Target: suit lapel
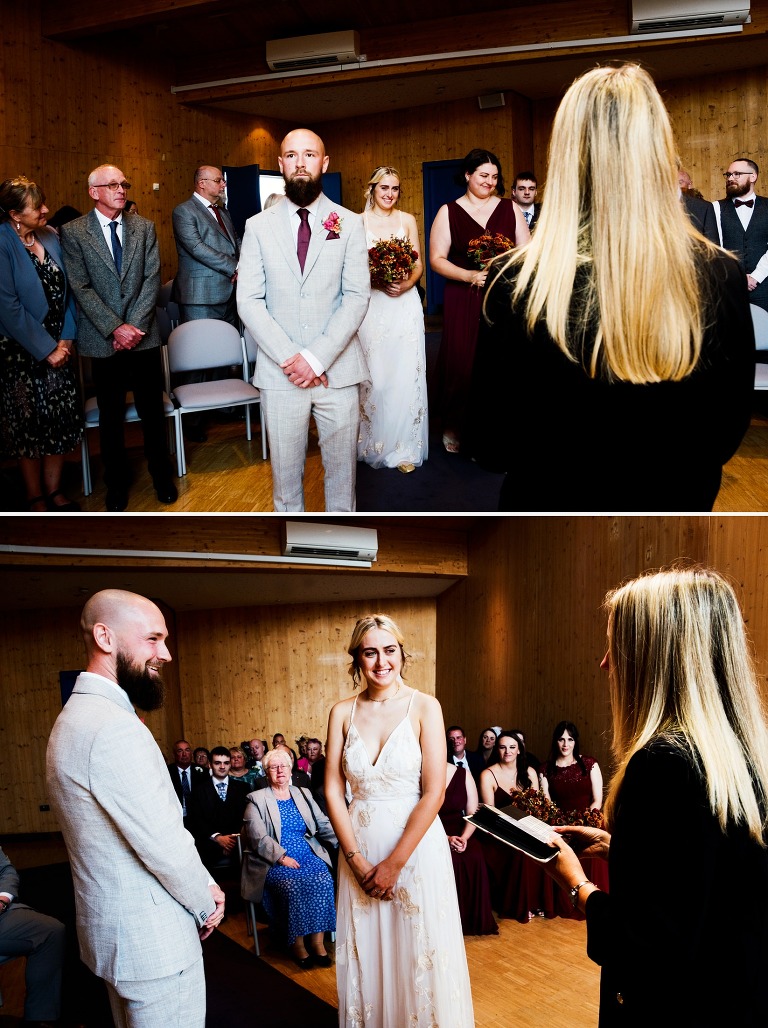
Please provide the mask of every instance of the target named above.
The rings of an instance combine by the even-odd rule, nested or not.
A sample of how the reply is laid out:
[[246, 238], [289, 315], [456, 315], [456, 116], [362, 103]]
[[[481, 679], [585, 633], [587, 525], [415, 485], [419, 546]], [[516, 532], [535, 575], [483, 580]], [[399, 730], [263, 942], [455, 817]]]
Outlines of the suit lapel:
[[103, 232], [94, 208], [90, 213], [87, 220], [87, 230], [90, 236], [92, 245], [94, 249], [102, 259], [111, 273], [117, 277], [117, 269], [111, 252], [108, 246]]
[[309, 274], [320, 255], [327, 239], [328, 231], [322, 224], [331, 212], [332, 206], [325, 195], [321, 194], [316, 212], [315, 222], [305, 263], [304, 272], [304, 278]]
[[271, 788], [267, 787], [266, 792], [265, 804], [274, 828], [276, 841], [280, 842], [281, 836], [281, 819], [277, 802], [272, 792]]
[[294, 210], [286, 203], [279, 203], [273, 207], [268, 209], [267, 215], [272, 211], [275, 224], [274, 236], [283, 254], [287, 264], [297, 281], [301, 282], [302, 274], [299, 266], [296, 248], [296, 242], [293, 234], [290, 218], [296, 216]]
[[138, 227], [135, 223], [136, 219], [133, 217], [127, 218], [123, 215], [122, 220], [123, 234], [123, 246], [121, 270], [121, 279], [124, 279], [136, 251], [138, 244]]

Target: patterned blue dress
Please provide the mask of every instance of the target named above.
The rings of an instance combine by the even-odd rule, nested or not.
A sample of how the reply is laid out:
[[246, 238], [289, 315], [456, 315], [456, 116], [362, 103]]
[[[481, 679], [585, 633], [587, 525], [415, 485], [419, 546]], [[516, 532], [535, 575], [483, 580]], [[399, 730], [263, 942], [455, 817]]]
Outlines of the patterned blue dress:
[[292, 945], [298, 937], [317, 932], [335, 931], [336, 925], [333, 878], [328, 867], [310, 848], [305, 838], [306, 825], [293, 799], [277, 800], [281, 822], [281, 845], [301, 866], [297, 869], [276, 864], [271, 867], [266, 876], [262, 903], [270, 921], [270, 925], [278, 940], [286, 945]]

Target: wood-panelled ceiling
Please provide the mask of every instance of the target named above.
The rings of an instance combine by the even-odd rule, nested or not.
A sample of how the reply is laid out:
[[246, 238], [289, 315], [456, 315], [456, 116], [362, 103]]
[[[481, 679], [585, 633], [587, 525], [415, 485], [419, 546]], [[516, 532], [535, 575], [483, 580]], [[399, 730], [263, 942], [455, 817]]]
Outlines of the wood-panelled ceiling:
[[[582, 0], [480, 0], [471, 8], [459, 0], [397, 0], [379, 5], [353, 0], [302, 0], [255, 4], [252, 0], [128, 0], [116, 6], [98, 0], [42, 0], [42, 34], [49, 38], [88, 50], [106, 46], [130, 54], [142, 54], [167, 67], [173, 87], [190, 87], [176, 93], [179, 103], [219, 107], [252, 115], [309, 123], [511, 91], [533, 99], [558, 96], [575, 76], [597, 61], [631, 58], [647, 65], [658, 81], [737, 70], [765, 64], [768, 44], [768, 0], [751, 0], [752, 22], [735, 34], [651, 42], [636, 37], [626, 42], [631, 20], [630, 0], [584, 4]], [[270, 72], [265, 60], [265, 41], [348, 29], [357, 29], [366, 63], [323, 72], [290, 76]], [[669, 12], [674, 12], [677, 0], [668, 0]]]

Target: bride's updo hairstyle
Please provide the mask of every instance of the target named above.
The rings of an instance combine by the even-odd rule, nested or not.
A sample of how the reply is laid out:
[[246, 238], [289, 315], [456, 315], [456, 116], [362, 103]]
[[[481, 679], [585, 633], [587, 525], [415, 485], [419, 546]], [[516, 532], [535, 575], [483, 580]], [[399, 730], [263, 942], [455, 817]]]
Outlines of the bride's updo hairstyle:
[[[353, 658], [348, 667], [348, 673], [352, 678], [356, 689], [360, 685], [362, 674], [359, 658], [359, 653], [365, 636], [370, 630], [380, 629], [391, 633], [399, 645], [403, 664], [401, 675], [405, 678], [404, 671], [410, 659], [404, 648], [404, 637], [398, 625], [386, 614], [371, 614], [358, 619], [355, 625], [347, 652]], [[386, 173], [397, 174], [391, 171]]]
[[[401, 178], [397, 169], [389, 166], [381, 166], [374, 170], [363, 194], [365, 210], [371, 209], [374, 205], [374, 201], [373, 196], [375, 187], [385, 176], [390, 175], [396, 177], [401, 188], [402, 193]], [[395, 204], [395, 207], [399, 202], [399, 196]]]

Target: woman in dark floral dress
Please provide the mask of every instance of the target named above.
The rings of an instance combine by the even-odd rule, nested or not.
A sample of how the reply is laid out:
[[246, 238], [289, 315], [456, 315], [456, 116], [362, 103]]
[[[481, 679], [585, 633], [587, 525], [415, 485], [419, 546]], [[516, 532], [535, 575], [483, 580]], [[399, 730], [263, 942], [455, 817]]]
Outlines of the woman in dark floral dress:
[[25, 485], [29, 508], [32, 512], [80, 510], [60, 491], [64, 456], [78, 444], [82, 430], [75, 361], [73, 355], [76, 326], [75, 305], [66, 281], [58, 238], [54, 230], [46, 227], [48, 211], [41, 188], [21, 175], [0, 185], [0, 452], [18, 459]]

